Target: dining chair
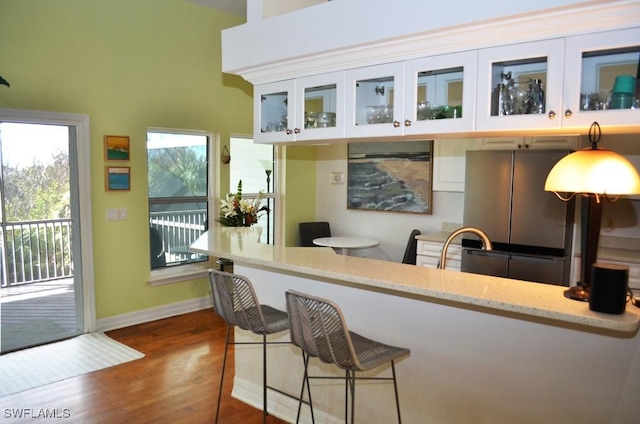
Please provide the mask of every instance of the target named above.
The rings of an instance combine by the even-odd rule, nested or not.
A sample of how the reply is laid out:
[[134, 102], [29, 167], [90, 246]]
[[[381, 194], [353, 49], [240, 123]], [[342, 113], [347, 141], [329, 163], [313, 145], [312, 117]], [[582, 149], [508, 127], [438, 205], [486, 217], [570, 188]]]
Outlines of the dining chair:
[[313, 244], [313, 240], [317, 238], [326, 237], [331, 237], [331, 233], [330, 226], [329, 222], [321, 221], [316, 222], [303, 222], [299, 223], [298, 239], [300, 247], [318, 247]]
[[[266, 423], [267, 409], [267, 389], [275, 390], [288, 396], [293, 397], [267, 385], [267, 344], [287, 344], [291, 342], [267, 342], [267, 335], [281, 332], [289, 329], [289, 323], [287, 313], [266, 305], [259, 304], [255, 291], [250, 281], [245, 277], [236, 274], [210, 269], [208, 273], [213, 301], [214, 312], [227, 322], [228, 326], [216, 410], [215, 423], [219, 422], [218, 418], [224, 378], [228, 348], [230, 344], [236, 345], [241, 344], [262, 344], [263, 354], [263, 423]], [[230, 340], [232, 327], [237, 327], [262, 336], [262, 342], [236, 342]]]
[[415, 229], [412, 230], [408, 239], [407, 244], [403, 258], [402, 263], [405, 264], [409, 264], [416, 265], [417, 261], [417, 241], [416, 236], [421, 234], [420, 230]]
[[154, 227], [150, 227], [150, 263], [152, 269], [159, 268], [166, 266], [166, 262], [165, 251], [163, 245], [163, 241], [161, 236], [159, 230]]
[[[393, 382], [398, 422], [401, 423], [401, 417], [394, 361], [410, 353], [409, 349], [385, 344], [365, 337], [349, 330], [339, 306], [332, 301], [288, 289], [286, 293], [286, 302], [292, 343], [301, 348], [303, 355], [304, 373], [296, 421], [299, 422], [303, 395], [306, 387], [312, 420], [315, 424], [309, 379], [320, 379], [335, 378], [342, 379], [343, 377], [312, 376], [308, 374], [309, 357], [317, 357], [323, 362], [333, 364], [345, 371], [345, 423], [348, 423], [349, 409], [351, 414], [351, 423], [353, 424], [355, 415], [354, 405], [356, 379], [377, 380], [392, 380]], [[390, 362], [392, 377], [357, 377], [356, 372], [371, 370]]]

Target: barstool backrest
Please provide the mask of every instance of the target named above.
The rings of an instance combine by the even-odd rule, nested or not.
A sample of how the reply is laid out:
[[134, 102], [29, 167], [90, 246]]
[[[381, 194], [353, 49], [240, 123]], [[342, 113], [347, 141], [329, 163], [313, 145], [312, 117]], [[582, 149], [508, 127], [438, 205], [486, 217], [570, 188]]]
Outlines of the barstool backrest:
[[267, 325], [252, 285], [247, 278], [239, 275], [211, 269], [209, 272], [209, 280], [213, 299], [214, 311], [222, 318], [230, 324], [238, 327], [242, 329], [251, 331], [257, 334], [263, 334], [267, 333]]
[[324, 362], [334, 364], [343, 369], [361, 369], [345, 320], [339, 307], [329, 300], [290, 290], [286, 294], [287, 309], [289, 316], [290, 333], [292, 342], [299, 347], [310, 356], [317, 357]]

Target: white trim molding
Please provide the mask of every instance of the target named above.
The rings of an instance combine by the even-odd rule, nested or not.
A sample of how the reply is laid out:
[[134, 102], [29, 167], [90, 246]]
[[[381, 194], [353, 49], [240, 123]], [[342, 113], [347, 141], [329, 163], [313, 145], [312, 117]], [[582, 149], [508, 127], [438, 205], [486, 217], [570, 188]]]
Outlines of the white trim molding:
[[[270, 26], [273, 22], [265, 21], [259, 24], [234, 27], [223, 31], [223, 71], [240, 75], [255, 85], [319, 74], [399, 61], [497, 46], [637, 27], [640, 22], [640, 2], [635, 0], [585, 2], [580, 4], [464, 23], [401, 36], [315, 51], [302, 52], [286, 57], [265, 60], [265, 53], [252, 55], [261, 42], [255, 39], [258, 35], [269, 40], [273, 37], [265, 37], [263, 32], [277, 29]], [[298, 43], [304, 43], [308, 31], [303, 30], [294, 37]], [[287, 51], [287, 47], [276, 44], [279, 51]], [[322, 6], [335, 6], [340, 2], [334, 2]], [[268, 26], [261, 32], [261, 25]], [[288, 27], [281, 22], [280, 27]], [[298, 26], [305, 27], [298, 21]], [[286, 15], [279, 18], [287, 19]]]
[[210, 296], [205, 296], [184, 301], [147, 309], [132, 312], [100, 319], [97, 320], [97, 331], [108, 331], [140, 324], [196, 311], [202, 310], [213, 307], [212, 301]]

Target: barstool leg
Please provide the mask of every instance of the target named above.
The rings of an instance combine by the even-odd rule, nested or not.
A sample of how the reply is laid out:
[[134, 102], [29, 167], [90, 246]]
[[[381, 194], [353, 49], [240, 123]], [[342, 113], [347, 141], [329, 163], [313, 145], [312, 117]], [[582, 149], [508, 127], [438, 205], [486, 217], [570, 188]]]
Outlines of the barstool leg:
[[219, 411], [221, 398], [223, 387], [224, 376], [225, 372], [227, 355], [232, 325], [228, 325], [228, 329], [227, 333], [224, 353], [221, 374], [219, 390], [216, 409], [215, 419], [214, 423], [217, 424], [218, 420]]
[[356, 382], [355, 371], [351, 371], [351, 420], [351, 424], [355, 424], [355, 390]]
[[266, 416], [268, 415], [267, 410], [267, 360], [266, 337], [266, 333], [263, 336], [263, 424], [266, 424]]
[[395, 366], [393, 359], [391, 362], [391, 366], [393, 377], [393, 382], [395, 395], [396, 405], [397, 411], [398, 423], [401, 424], [401, 417], [398, 392], [396, 377]]
[[299, 402], [296, 420], [296, 424], [300, 423], [299, 422], [303, 400], [304, 392], [305, 384], [306, 386], [308, 395], [310, 411], [312, 420], [312, 424], [315, 424], [314, 414], [310, 389], [309, 379], [308, 374], [308, 368], [309, 356], [302, 350], [302, 355], [304, 366], [304, 373], [303, 380], [300, 393]]

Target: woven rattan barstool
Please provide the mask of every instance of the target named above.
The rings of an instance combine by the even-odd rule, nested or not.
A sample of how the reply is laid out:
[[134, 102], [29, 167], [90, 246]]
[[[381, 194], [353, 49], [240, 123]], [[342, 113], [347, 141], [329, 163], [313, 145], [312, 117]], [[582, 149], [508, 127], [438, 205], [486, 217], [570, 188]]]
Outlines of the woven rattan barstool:
[[[236, 274], [210, 269], [209, 278], [213, 299], [214, 311], [227, 322], [228, 326], [215, 418], [215, 423], [217, 423], [225, 371], [228, 348], [229, 344], [262, 344], [263, 348], [263, 423], [266, 423], [267, 409], [267, 389], [275, 390], [288, 396], [292, 396], [267, 385], [267, 344], [279, 344], [291, 342], [267, 342], [267, 335], [284, 331], [289, 328], [287, 313], [266, 305], [260, 305], [252, 285], [247, 278]], [[262, 342], [230, 342], [231, 331], [234, 326], [263, 336]]]
[[[355, 383], [357, 379], [392, 380], [393, 382], [398, 422], [401, 423], [401, 418], [395, 370], [395, 360], [410, 353], [410, 349], [388, 345], [369, 339], [349, 330], [339, 306], [329, 300], [289, 290], [286, 294], [287, 309], [289, 316], [291, 341], [303, 351], [304, 374], [296, 422], [299, 421], [302, 401], [305, 387], [307, 391], [312, 419], [315, 424], [309, 379], [320, 378], [342, 378], [332, 377], [308, 376], [309, 357], [316, 357], [326, 363], [332, 363], [345, 370], [345, 423], [347, 423], [350, 409], [352, 424], [354, 423], [354, 411]], [[392, 377], [356, 377], [356, 372], [370, 370], [389, 362], [391, 364]]]

